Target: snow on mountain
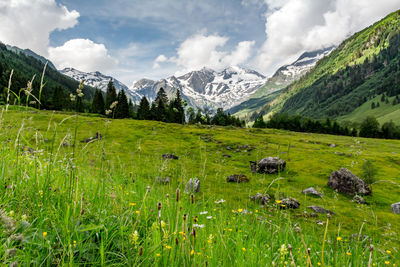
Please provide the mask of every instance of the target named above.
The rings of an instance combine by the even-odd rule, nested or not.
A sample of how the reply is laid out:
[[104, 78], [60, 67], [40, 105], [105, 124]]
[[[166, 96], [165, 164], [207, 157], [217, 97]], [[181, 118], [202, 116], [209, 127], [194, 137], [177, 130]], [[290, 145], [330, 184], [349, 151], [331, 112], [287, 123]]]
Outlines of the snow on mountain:
[[131, 98], [134, 103], [139, 103], [142, 96], [130, 90], [126, 85], [110, 76], [107, 76], [97, 71], [88, 73], [77, 70], [73, 68], [65, 68], [59, 72], [63, 74], [78, 81], [85, 80], [85, 85], [100, 89], [104, 92], [106, 92], [109, 81], [112, 80], [115, 87], [117, 91], [124, 90], [129, 98]]
[[266, 81], [266, 77], [255, 71], [234, 66], [219, 72], [206, 68], [197, 71], [193, 71], [179, 77], [172, 76], [166, 79], [162, 79], [158, 81], [143, 79], [135, 83], [130, 90], [138, 94], [146, 96], [150, 101], [154, 100], [159, 89], [164, 88], [169, 98], [173, 98], [176, 93], [176, 90], [180, 90], [182, 96], [188, 103], [191, 106], [205, 110], [214, 111], [218, 108], [228, 109], [244, 101], [260, 87], [264, 85]]

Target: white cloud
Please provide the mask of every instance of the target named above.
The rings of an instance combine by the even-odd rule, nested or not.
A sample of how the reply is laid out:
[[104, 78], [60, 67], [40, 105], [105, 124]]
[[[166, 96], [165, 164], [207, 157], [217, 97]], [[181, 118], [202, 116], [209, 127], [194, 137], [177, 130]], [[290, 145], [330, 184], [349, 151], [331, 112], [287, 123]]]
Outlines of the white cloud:
[[0, 0], [0, 19], [1, 23], [0, 32], [0, 41], [23, 48], [28, 48], [42, 55], [47, 56], [47, 50], [49, 42], [49, 36], [52, 31], [57, 30], [61, 30], [74, 27], [78, 22], [79, 13], [74, 10], [70, 11], [64, 6], [56, 3], [55, 0], [38, 0], [34, 1], [28, 0]]
[[82, 71], [89, 72], [94, 71], [107, 72], [113, 69], [118, 64], [117, 60], [111, 57], [108, 52], [107, 48], [102, 44], [97, 44], [90, 40], [86, 39], [73, 39], [68, 41], [61, 46], [57, 47], [49, 47], [49, 57], [51, 61], [55, 64], [58, 69], [62, 69], [68, 67], [72, 67]]
[[290, 62], [296, 59], [302, 52], [326, 47], [334, 44], [337, 45], [347, 37], [352, 34], [366, 27], [390, 13], [400, 8], [400, 1], [396, 0], [365, 0], [361, 1], [357, 0], [285, 0], [265, 0], [268, 6], [268, 10], [266, 14], [266, 40], [259, 52], [256, 63], [259, 70], [269, 74], [282, 65]]
[[233, 65], [237, 65], [245, 63], [251, 57], [251, 49], [255, 42], [253, 41], [244, 41], [239, 43], [234, 51], [221, 50], [226, 44], [229, 38], [220, 36], [216, 34], [212, 35], [197, 34], [191, 37], [190, 37], [180, 44], [177, 50], [177, 56], [169, 59], [169, 61], [174, 62], [183, 69], [178, 73], [183, 73], [188, 71], [197, 70], [206, 67], [217, 70]]
[[167, 62], [168, 60], [168, 58], [164, 55], [162, 54], [158, 56], [155, 60], [153, 65], [153, 69], [157, 69], [160, 68], [160, 63]]

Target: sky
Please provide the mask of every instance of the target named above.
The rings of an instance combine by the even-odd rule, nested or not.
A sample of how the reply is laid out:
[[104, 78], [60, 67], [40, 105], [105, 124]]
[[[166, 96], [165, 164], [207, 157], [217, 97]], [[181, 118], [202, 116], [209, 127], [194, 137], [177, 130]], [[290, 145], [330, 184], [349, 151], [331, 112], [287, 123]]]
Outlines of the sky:
[[0, 41], [4, 43], [30, 49], [52, 61], [58, 69], [72, 67], [85, 72], [98, 71], [114, 77], [129, 86], [141, 78], [156, 79], [182, 74], [205, 67], [218, 70], [235, 65], [256, 70], [267, 76], [272, 75], [282, 65], [291, 63], [304, 52], [340, 44], [343, 40], [400, 8], [400, 0], [191, 0], [17, 0], [0, 0]]

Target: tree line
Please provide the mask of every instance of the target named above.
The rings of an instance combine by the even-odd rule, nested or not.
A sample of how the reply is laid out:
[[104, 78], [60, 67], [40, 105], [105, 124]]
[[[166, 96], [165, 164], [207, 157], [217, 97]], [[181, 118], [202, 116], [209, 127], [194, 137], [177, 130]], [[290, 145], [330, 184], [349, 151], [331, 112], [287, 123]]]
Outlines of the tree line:
[[390, 122], [386, 122], [381, 126], [375, 117], [371, 116], [365, 118], [361, 123], [359, 129], [354, 127], [352, 128], [340, 124], [336, 121], [328, 118], [321, 120], [312, 119], [298, 115], [290, 115], [286, 113], [276, 113], [267, 121], [264, 120], [262, 115], [257, 118], [253, 124], [253, 128], [266, 128], [281, 129], [300, 132], [306, 132], [326, 134], [350, 136], [357, 137], [395, 139], [400, 139], [400, 127], [391, 121]]

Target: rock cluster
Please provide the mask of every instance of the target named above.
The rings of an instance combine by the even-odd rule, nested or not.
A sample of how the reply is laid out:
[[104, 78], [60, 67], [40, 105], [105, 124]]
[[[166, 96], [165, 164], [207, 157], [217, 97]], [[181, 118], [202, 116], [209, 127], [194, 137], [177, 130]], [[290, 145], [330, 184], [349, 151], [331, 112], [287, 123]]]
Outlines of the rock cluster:
[[328, 186], [336, 190], [341, 193], [344, 193], [350, 195], [359, 194], [363, 195], [367, 195], [371, 194], [371, 191], [367, 184], [361, 179], [345, 168], [342, 168], [337, 171], [332, 172], [328, 182]]

